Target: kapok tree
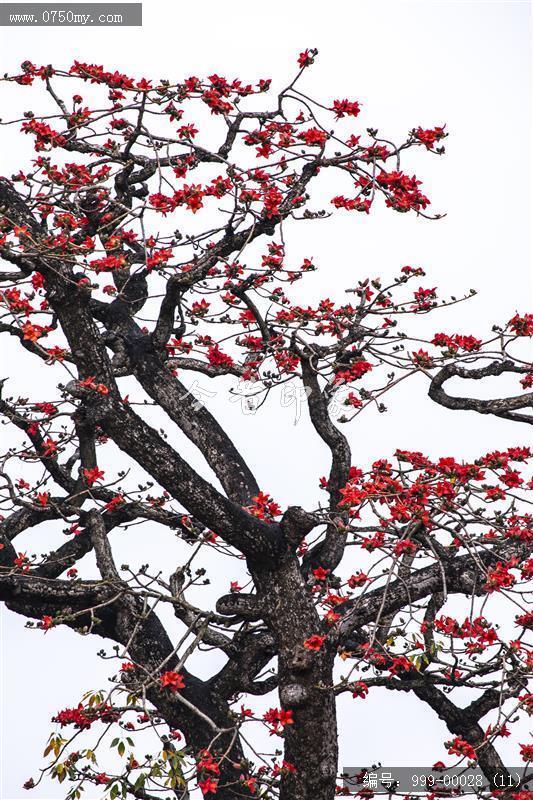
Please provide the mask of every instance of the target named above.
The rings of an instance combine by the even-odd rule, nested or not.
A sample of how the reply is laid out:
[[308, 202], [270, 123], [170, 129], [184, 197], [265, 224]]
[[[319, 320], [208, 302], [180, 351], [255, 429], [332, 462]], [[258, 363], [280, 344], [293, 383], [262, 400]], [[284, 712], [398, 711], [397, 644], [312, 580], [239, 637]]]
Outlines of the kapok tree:
[[[11, 122], [35, 142], [36, 157], [0, 182], [1, 332], [12, 338], [36, 375], [34, 397], [12, 397], [6, 382], [0, 404], [8, 442], [1, 459], [0, 600], [50, 637], [59, 625], [106, 639], [101, 655], [110, 660], [111, 684], [58, 712], [46, 752], [51, 760], [27, 789], [49, 774], [66, 784], [72, 799], [94, 783], [108, 796], [183, 797], [197, 785], [206, 796], [332, 800], [338, 787], [336, 699], [343, 692], [369, 704], [374, 686], [408, 693], [447, 723], [449, 765], [458, 760], [479, 763], [490, 787], [497, 772], [505, 771], [496, 743], [533, 704], [525, 682], [532, 660], [525, 636], [533, 624], [527, 593], [533, 571], [527, 447], [513, 446], [467, 464], [448, 455], [435, 461], [418, 452], [392, 451], [370, 466], [354, 463], [342, 424], [358, 418], [369, 407], [384, 411], [383, 396], [411, 375], [426, 374], [431, 398], [445, 406], [531, 423], [533, 373], [519, 346], [533, 333], [533, 317], [521, 311], [482, 338], [454, 332], [419, 333], [419, 318], [458, 299], [441, 300], [420, 267], [405, 266], [390, 284], [360, 275], [341, 302], [326, 298], [311, 306], [298, 304], [297, 284], [316, 268], [311, 255], [295, 264], [288, 244], [293, 233], [333, 213], [366, 215], [383, 201], [392, 211], [430, 217], [420, 181], [401, 168], [408, 150], [441, 155], [445, 127], [414, 128], [399, 145], [354, 126], [361, 108], [355, 100], [328, 98], [320, 104], [301, 92], [296, 83], [317, 54], [308, 50], [300, 55], [298, 76], [267, 105], [270, 81], [248, 84], [219, 77], [149, 81], [76, 61], [69, 71], [23, 63], [21, 73], [3, 79], [35, 94], [38, 108]], [[318, 466], [316, 507], [279, 507], [205, 403], [198, 377], [211, 388], [228, 383], [256, 408], [283, 387], [297, 395], [315, 433], [330, 449], [332, 463]], [[133, 524], [156, 524], [191, 548], [183, 564], [168, 564], [168, 572], [115, 563], [112, 534]], [[477, 380], [506, 373], [517, 383], [516, 396], [492, 400], [450, 396], [445, 387], [449, 379]], [[231, 591], [200, 608], [189, 595], [207, 581], [203, 555], [210, 549], [231, 581]], [[224, 655], [223, 666], [202, 680], [188, 666], [191, 655], [215, 649]], [[207, 468], [203, 476], [181, 455], [179, 437], [164, 433], [171, 423], [200, 451]], [[43, 555], [38, 526], [52, 522], [68, 535], [63, 545]], [[75, 564], [93, 551], [100, 579], [85, 579]], [[158, 610], [171, 608], [183, 632], [178, 639], [165, 629]], [[276, 737], [272, 755], [254, 743], [258, 725]], [[35, 528], [35, 553], [17, 548], [17, 536]], [[254, 697], [278, 692], [267, 714], [254, 711]], [[517, 741], [517, 756], [531, 761], [533, 747]], [[500, 620], [507, 607], [508, 627], [490, 621], [495, 606]], [[276, 442], [279, 463], [283, 464], [283, 442]]]

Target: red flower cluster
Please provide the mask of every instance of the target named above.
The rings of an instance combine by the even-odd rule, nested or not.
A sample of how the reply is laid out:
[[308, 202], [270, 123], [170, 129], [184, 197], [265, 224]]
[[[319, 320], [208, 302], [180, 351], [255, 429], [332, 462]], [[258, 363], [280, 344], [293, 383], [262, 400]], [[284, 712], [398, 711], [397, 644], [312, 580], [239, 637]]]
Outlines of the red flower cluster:
[[88, 486], [90, 487], [97, 481], [103, 478], [105, 474], [105, 472], [96, 466], [91, 469], [84, 469], [83, 472], [85, 478]]
[[365, 360], [356, 360], [347, 368], [339, 368], [335, 373], [334, 383], [350, 383], [361, 378], [364, 375], [372, 370], [372, 364]]
[[298, 64], [300, 68], [304, 68], [314, 63], [314, 60], [317, 53], [316, 49], [307, 49], [301, 53], [298, 58]]
[[218, 344], [214, 344], [209, 347], [207, 352], [208, 362], [213, 366], [230, 367], [234, 365], [234, 362], [231, 356], [223, 352]]
[[294, 724], [293, 714], [292, 710], [286, 710], [275, 708], [271, 708], [263, 715], [263, 719], [271, 729], [270, 733], [273, 734], [282, 732], [285, 726]]
[[417, 180], [415, 176], [410, 177], [401, 172], [395, 171], [388, 173], [383, 171], [378, 174], [377, 179], [378, 184], [384, 188], [387, 194], [386, 205], [400, 212], [406, 212], [410, 210], [414, 210], [418, 212], [426, 208], [430, 203], [429, 199], [421, 193], [418, 187], [421, 185], [421, 181]]
[[334, 100], [332, 109], [335, 113], [337, 120], [345, 116], [357, 117], [360, 112], [360, 104], [356, 101], [349, 101], [345, 99], [343, 100]]
[[416, 139], [426, 146], [427, 150], [432, 150], [435, 144], [446, 136], [445, 130], [445, 126], [438, 126], [432, 129], [424, 129], [419, 127], [413, 132]]
[[106, 703], [90, 707], [91, 706], [84, 707], [81, 703], [75, 708], [69, 708], [65, 709], [52, 718], [52, 721], [58, 723], [63, 727], [72, 725], [76, 728], [81, 730], [90, 728], [94, 722], [99, 721], [106, 723], [115, 722], [120, 719], [121, 713]]
[[182, 674], [174, 671], [165, 671], [160, 677], [159, 681], [162, 688], [167, 689], [172, 692], [176, 692], [186, 687]]
[[521, 317], [518, 313], [510, 320], [508, 324], [512, 331], [518, 336], [526, 336], [528, 337], [533, 336], [533, 314], [527, 313]]
[[474, 352], [479, 350], [482, 344], [482, 341], [472, 336], [466, 336], [457, 334], [449, 335], [442, 333], [436, 333], [431, 343], [437, 346], [444, 347], [451, 353], [454, 354], [458, 352], [458, 350], [463, 350], [466, 352]]
[[304, 647], [312, 651], [319, 651], [322, 647], [327, 637], [322, 635], [315, 634], [308, 638], [304, 642]]
[[506, 564], [500, 561], [499, 561], [494, 568], [490, 568], [487, 572], [487, 579], [485, 585], [484, 585], [488, 592], [499, 591], [503, 589], [509, 588], [514, 585], [516, 578], [508, 571], [511, 567], [516, 565], [516, 561]]
[[250, 514], [260, 519], [267, 521], [272, 521], [282, 513], [281, 508], [267, 493], [259, 492], [260, 493], [252, 498], [252, 505], [246, 508]]
[[105, 395], [109, 394], [109, 389], [104, 384], [95, 382], [95, 376], [91, 376], [79, 382], [79, 386], [83, 388], [87, 388], [100, 394]]
[[198, 785], [204, 795], [211, 793], [216, 794], [218, 787], [218, 777], [212, 777], [220, 775], [220, 769], [219, 765], [214, 759], [211, 753], [207, 750], [203, 750], [198, 754], [197, 763], [199, 773], [203, 775], [203, 780], [198, 780]]
[[446, 743], [447, 748], [450, 755], [466, 756], [470, 761], [476, 761], [477, 757], [475, 749], [465, 740], [458, 736], [451, 741]]
[[369, 688], [367, 684], [362, 681], [356, 681], [352, 686], [352, 696], [355, 698], [359, 697], [365, 699], [369, 692]]

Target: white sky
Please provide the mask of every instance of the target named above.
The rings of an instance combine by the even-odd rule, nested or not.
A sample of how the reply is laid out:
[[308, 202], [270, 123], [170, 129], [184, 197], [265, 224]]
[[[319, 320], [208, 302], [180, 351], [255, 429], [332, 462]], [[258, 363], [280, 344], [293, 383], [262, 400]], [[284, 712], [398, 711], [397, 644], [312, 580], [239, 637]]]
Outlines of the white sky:
[[[0, 29], [0, 73], [14, 71], [24, 59], [66, 67], [75, 59], [99, 63], [138, 76], [180, 78], [217, 73], [252, 81], [270, 76], [278, 87], [294, 74], [296, 56], [305, 47], [319, 47], [319, 58], [302, 85], [318, 99], [349, 98], [362, 102], [361, 127], [376, 126], [390, 138], [401, 138], [412, 127], [447, 123], [446, 157], [436, 160], [418, 151], [415, 168], [432, 201], [432, 210], [447, 212], [445, 220], [432, 222], [384, 211], [369, 216], [345, 214], [293, 233], [288, 245], [296, 257], [313, 255], [322, 269], [311, 277], [309, 292], [316, 296], [341, 294], [344, 287], [363, 275], [394, 275], [403, 264], [421, 265], [428, 273], [427, 285], [441, 286], [443, 294], [479, 288], [478, 298], [435, 316], [432, 328], [479, 335], [531, 304], [530, 193], [530, 148], [531, 134], [530, 7], [528, 2], [342, 2], [289, 4], [278, 0], [257, 4], [235, 0], [225, 4], [208, 0], [173, 4], [152, 0], [144, 4], [144, 28]], [[95, 656], [103, 640], [81, 638], [62, 628], [45, 636], [25, 631], [23, 618], [2, 611], [0, 713], [3, 734], [0, 746], [0, 799], [9, 800], [27, 795], [19, 787], [32, 773], [35, 777], [53, 713], [66, 705], [75, 705], [83, 691], [103, 685], [109, 670]], [[364, 464], [399, 447], [468, 459], [488, 450], [525, 442], [525, 432], [511, 422], [443, 410], [428, 399], [423, 381], [388, 397], [389, 414], [364, 416], [349, 430], [356, 462]], [[317, 478], [328, 470], [327, 452], [303, 422], [295, 426], [293, 409], [271, 408], [260, 418], [241, 415], [238, 408], [217, 397], [213, 406], [243, 449], [262, 486], [282, 504], [315, 505]], [[358, 703], [341, 701], [341, 764], [378, 760], [390, 764], [428, 765], [444, 754], [445, 727], [411, 697], [389, 693]], [[115, 537], [119, 563], [151, 561], [161, 567], [179, 560], [183, 547], [151, 528], [149, 553], [144, 532], [137, 528], [135, 533]], [[27, 154], [14, 134], [4, 146], [5, 129], [0, 129], [0, 174], [17, 172]], [[13, 375], [13, 386], [23, 393], [36, 379], [5, 351], [0, 351], [0, 376]], [[52, 527], [37, 544], [34, 534], [21, 539], [20, 548], [38, 552], [63, 538]], [[58, 797], [58, 787], [45, 785], [30, 796], [41, 798]], [[10, 117], [9, 100], [0, 84], [0, 117]], [[215, 666], [204, 662], [198, 668], [208, 674]], [[222, 591], [227, 590], [227, 576], [218, 576]]]

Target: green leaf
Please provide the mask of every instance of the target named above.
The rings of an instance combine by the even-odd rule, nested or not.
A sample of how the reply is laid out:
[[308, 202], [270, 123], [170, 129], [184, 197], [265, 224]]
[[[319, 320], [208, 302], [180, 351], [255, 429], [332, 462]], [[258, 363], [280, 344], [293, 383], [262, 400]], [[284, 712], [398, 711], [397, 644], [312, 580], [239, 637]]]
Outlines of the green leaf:
[[146, 775], [142, 772], [137, 778], [135, 782], [134, 787], [135, 789], [139, 789], [144, 787], [146, 780]]

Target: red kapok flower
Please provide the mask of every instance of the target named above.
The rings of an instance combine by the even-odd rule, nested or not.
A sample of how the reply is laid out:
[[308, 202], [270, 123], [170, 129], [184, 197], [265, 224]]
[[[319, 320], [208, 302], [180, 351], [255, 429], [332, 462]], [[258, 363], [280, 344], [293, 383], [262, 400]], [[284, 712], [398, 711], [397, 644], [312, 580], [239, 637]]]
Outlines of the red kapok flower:
[[175, 692], [186, 687], [182, 676], [180, 673], [173, 671], [167, 671], [160, 676], [160, 684], [162, 688], [168, 688], [170, 691]]
[[322, 635], [315, 634], [308, 638], [304, 642], [304, 647], [312, 651], [318, 651], [322, 648], [323, 644], [327, 637]]
[[449, 742], [446, 742], [446, 746], [450, 755], [456, 755], [465, 756], [469, 759], [475, 761], [477, 757], [475, 749], [465, 740], [458, 736]]

